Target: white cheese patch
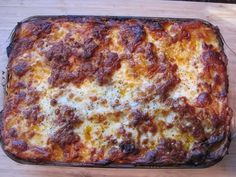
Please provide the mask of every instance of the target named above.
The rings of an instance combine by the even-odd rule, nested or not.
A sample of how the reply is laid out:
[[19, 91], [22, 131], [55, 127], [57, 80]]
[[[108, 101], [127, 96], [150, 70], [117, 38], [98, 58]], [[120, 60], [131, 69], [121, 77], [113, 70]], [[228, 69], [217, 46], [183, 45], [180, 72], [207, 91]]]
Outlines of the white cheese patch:
[[188, 99], [189, 103], [193, 103], [193, 102], [198, 95], [197, 84], [198, 86], [199, 80], [198, 76], [203, 70], [203, 66], [201, 62], [200, 61], [200, 56], [202, 52], [202, 43], [200, 42], [199, 41], [196, 45], [196, 53], [192, 58], [188, 59], [189, 61], [178, 64], [178, 67], [177, 74], [181, 82], [176, 87], [173, 92], [169, 95], [173, 98], [176, 99], [180, 97], [185, 97]]

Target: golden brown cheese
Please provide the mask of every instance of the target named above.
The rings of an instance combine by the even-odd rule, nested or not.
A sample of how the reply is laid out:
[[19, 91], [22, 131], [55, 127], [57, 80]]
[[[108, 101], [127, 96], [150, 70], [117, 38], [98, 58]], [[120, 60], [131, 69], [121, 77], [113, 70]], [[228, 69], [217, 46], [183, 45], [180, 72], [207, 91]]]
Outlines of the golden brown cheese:
[[219, 160], [226, 154], [229, 144], [229, 128], [232, 112], [227, 103], [228, 81], [226, 69], [226, 57], [223, 51], [218, 29], [210, 24], [199, 20], [137, 19], [128, 18], [120, 19], [92, 17], [49, 17], [32, 19], [20, 23], [16, 28], [15, 34], [9, 47], [8, 82], [6, 90], [2, 134], [5, 151], [19, 158], [30, 161], [43, 162], [76, 162], [82, 164], [98, 164], [102, 165], [117, 164], [150, 165], [195, 165], [210, 164]]

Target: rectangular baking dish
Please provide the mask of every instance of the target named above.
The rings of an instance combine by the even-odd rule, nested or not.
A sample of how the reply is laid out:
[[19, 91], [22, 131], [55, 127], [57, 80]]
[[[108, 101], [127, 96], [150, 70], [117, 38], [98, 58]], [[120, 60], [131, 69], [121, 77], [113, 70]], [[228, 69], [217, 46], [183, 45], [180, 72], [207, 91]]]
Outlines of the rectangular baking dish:
[[[227, 152], [230, 142], [230, 132], [229, 128], [230, 124], [230, 120], [232, 116], [232, 111], [228, 108], [227, 103], [227, 92], [226, 95], [222, 96], [223, 101], [226, 106], [226, 111], [224, 119], [226, 123], [225, 124], [225, 131], [221, 138], [220, 135], [212, 137], [211, 142], [207, 141], [210, 139], [201, 140], [201, 144], [208, 144], [203, 148], [212, 148], [215, 142], [220, 151], [212, 154], [214, 155], [209, 155], [210, 153], [207, 149], [205, 153], [208, 153], [209, 159], [205, 161], [201, 160], [193, 163], [191, 160], [184, 163], [175, 162], [169, 163], [162, 162], [154, 163], [147, 162], [141, 163], [123, 163], [125, 162], [114, 163], [105, 161], [91, 162], [64, 162], [39, 159], [29, 158], [24, 158], [20, 157], [6, 149], [6, 136], [4, 133], [4, 115], [1, 114], [1, 123], [2, 145], [3, 149], [8, 156], [14, 160], [20, 163], [33, 164], [50, 165], [73, 166], [96, 167], [135, 168], [186, 168], [207, 167], [213, 165], [222, 159]], [[9, 46], [7, 49], [7, 56], [15, 59], [11, 55], [16, 49], [16, 45], [17, 39], [19, 35], [19, 30], [24, 24], [31, 23], [37, 23], [41, 21], [54, 20], [62, 21], [66, 19], [73, 22], [77, 20], [86, 23], [94, 20], [99, 22], [104, 20], [113, 23], [117, 21], [131, 21], [131, 31], [134, 30], [134, 35], [139, 35], [138, 27], [134, 25], [132, 26], [133, 21], [138, 21], [139, 24], [145, 23], [156, 24], [151, 27], [156, 28], [161, 28], [158, 24], [171, 23], [179, 24], [184, 23], [200, 23], [204, 25], [213, 31], [216, 37], [221, 55], [219, 60], [221, 60], [220, 65], [224, 68], [227, 64], [227, 60], [223, 50], [223, 44], [219, 30], [219, 29], [208, 22], [198, 19], [182, 19], [164, 18], [142, 17], [114, 17], [106, 16], [102, 17], [94, 16], [34, 16], [22, 21], [17, 25], [12, 33], [11, 41]], [[223, 72], [225, 79], [225, 83], [221, 83], [225, 86], [226, 93], [228, 88], [227, 81], [227, 74], [225, 69]], [[129, 41], [126, 41], [126, 47], [131, 50], [136, 50], [129, 46]], [[211, 50], [211, 45], [205, 46], [207, 50]], [[188, 34], [184, 34], [184, 37], [188, 38]], [[119, 145], [119, 147], [126, 147], [126, 145]], [[175, 36], [172, 36], [174, 41], [179, 39], [175, 39]], [[131, 35], [132, 33], [127, 35], [127, 39]], [[8, 80], [11, 79], [8, 73]], [[130, 152], [125, 152], [126, 156]], [[38, 24], [43, 26], [45, 24]], [[215, 55], [212, 54], [214, 59]], [[215, 61], [213, 58], [213, 64]], [[21, 76], [21, 70], [20, 72], [20, 78]], [[212, 59], [211, 56], [208, 58]], [[125, 31], [124, 35], [127, 33]], [[12, 66], [8, 67], [8, 69]]]

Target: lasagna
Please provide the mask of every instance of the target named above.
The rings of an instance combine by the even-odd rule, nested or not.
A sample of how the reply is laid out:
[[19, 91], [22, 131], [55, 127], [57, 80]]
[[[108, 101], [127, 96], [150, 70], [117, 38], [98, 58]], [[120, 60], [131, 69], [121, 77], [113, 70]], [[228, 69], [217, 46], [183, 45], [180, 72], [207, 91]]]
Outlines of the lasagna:
[[232, 112], [227, 103], [228, 83], [227, 68], [227, 60], [218, 28], [204, 21], [195, 19], [183, 19], [111, 17], [61, 16], [49, 17], [34, 17], [19, 23], [16, 27], [10, 44], [7, 50], [9, 61], [7, 69], [8, 77], [2, 117], [1, 133], [4, 151], [9, 155], [24, 162], [46, 163], [85, 166], [184, 166], [204, 166], [213, 164], [222, 159], [227, 152], [230, 140], [230, 124]]

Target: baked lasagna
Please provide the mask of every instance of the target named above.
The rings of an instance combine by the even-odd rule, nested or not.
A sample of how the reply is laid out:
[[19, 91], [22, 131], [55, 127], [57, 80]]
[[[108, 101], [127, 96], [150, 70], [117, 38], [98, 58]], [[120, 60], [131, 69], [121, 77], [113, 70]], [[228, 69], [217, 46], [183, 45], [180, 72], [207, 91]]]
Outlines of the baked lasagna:
[[187, 19], [139, 18], [60, 16], [55, 17], [34, 17], [19, 23], [16, 27], [10, 44], [7, 49], [9, 60], [7, 69], [8, 75], [2, 120], [1, 132], [4, 150], [8, 155], [24, 162], [46, 163], [85, 166], [193, 166], [197, 165], [202, 166], [211, 165], [222, 159], [227, 152], [230, 140], [230, 124], [232, 112], [227, 103], [228, 82], [227, 69], [227, 60], [218, 28], [202, 20]]

